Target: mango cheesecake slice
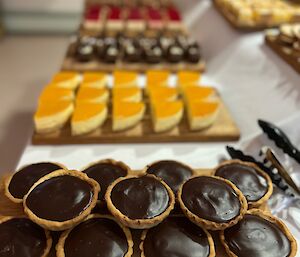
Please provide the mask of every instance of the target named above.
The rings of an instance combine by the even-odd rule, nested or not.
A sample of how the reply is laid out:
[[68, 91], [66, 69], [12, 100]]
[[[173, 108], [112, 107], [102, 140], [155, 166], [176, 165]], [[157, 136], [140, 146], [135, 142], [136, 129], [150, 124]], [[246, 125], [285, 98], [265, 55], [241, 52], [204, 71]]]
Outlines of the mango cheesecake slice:
[[139, 123], [142, 119], [144, 115], [145, 111], [145, 104], [141, 102], [131, 102], [121, 101], [115, 100], [117, 101], [113, 101], [113, 114], [112, 112], [113, 131], [119, 131], [127, 129], [133, 127]]
[[194, 130], [198, 130], [206, 128], [210, 126], [214, 123], [217, 118], [220, 108], [220, 104], [219, 102], [199, 101], [192, 101], [187, 103], [187, 109], [189, 125], [190, 129], [194, 131]]
[[58, 100], [73, 100], [75, 97], [74, 91], [71, 89], [57, 87], [50, 85], [45, 87], [39, 97], [39, 103], [46, 102], [44, 103]]
[[109, 93], [108, 89], [104, 88], [100, 88], [84, 87], [80, 87], [77, 94], [76, 98], [76, 102], [95, 103], [105, 103], [108, 101], [109, 97]]
[[151, 102], [152, 110], [152, 119], [154, 131], [158, 133], [167, 131], [175, 127], [179, 124], [182, 119], [184, 110], [184, 106], [182, 101], [180, 100], [176, 100], [178, 101], [153, 101]]
[[83, 74], [83, 78], [82, 82], [81, 87], [85, 87], [100, 88], [104, 88], [107, 86], [108, 82], [108, 76], [106, 73], [102, 72], [86, 72], [84, 73]]
[[178, 97], [178, 92], [177, 88], [165, 87], [157, 87], [153, 88], [149, 88], [148, 92], [150, 99], [157, 101], [159, 100], [166, 101], [175, 101]]
[[205, 99], [209, 99], [214, 97], [212, 96], [215, 96], [216, 92], [214, 88], [210, 87], [192, 86], [188, 86], [190, 87], [185, 87], [183, 90], [183, 95], [186, 102], [197, 101], [201, 101]]
[[168, 86], [169, 82], [170, 71], [160, 70], [149, 70], [146, 72], [147, 84], [148, 85], [154, 84], [157, 85], [164, 86]]
[[191, 84], [198, 84], [200, 83], [201, 75], [199, 72], [190, 71], [186, 71], [184, 70], [177, 73], [177, 83], [179, 86], [180, 88], [182, 85]]
[[60, 101], [44, 102], [40, 103], [34, 116], [34, 119], [35, 129], [37, 133], [48, 133], [56, 131], [65, 125], [70, 118], [73, 112], [74, 108], [73, 101], [67, 100], [62, 100]]
[[138, 73], [129, 71], [116, 71], [113, 73], [114, 81], [114, 87], [129, 87], [136, 86], [138, 82]]
[[107, 105], [103, 103], [93, 103], [79, 102], [78, 104], [77, 102], [71, 121], [71, 125], [72, 135], [80, 135], [88, 133], [93, 131], [99, 127], [104, 123], [107, 118], [108, 111], [107, 109]]
[[134, 102], [138, 102], [142, 101], [142, 97], [143, 97], [141, 89], [137, 87], [119, 88], [113, 88], [113, 89], [112, 93], [114, 101], [123, 101]]
[[81, 81], [81, 77], [79, 73], [75, 72], [58, 72], [52, 79], [51, 84], [54, 84], [59, 87], [72, 89], [76, 89], [79, 85]]

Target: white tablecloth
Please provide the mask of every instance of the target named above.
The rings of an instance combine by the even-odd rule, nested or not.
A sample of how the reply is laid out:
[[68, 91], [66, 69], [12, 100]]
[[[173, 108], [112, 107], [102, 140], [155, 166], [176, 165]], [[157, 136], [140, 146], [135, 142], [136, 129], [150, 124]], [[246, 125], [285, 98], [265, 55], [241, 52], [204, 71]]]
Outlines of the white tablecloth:
[[[252, 151], [255, 144], [257, 150], [266, 139], [262, 137], [255, 137], [259, 132], [257, 121], [258, 117], [281, 125], [287, 129], [293, 140], [300, 144], [300, 136], [296, 133], [299, 129], [300, 85], [300, 76], [269, 49], [264, 43], [264, 36], [262, 32], [248, 33], [239, 32], [230, 27], [214, 8], [210, 0], [196, 0], [182, 1], [178, 0], [178, 5], [183, 12], [185, 21], [194, 37], [198, 39], [203, 47], [203, 54], [207, 62], [207, 71], [203, 77], [203, 81], [212, 84], [218, 88], [225, 102], [228, 106], [242, 133], [241, 140], [237, 144], [245, 149]], [[63, 163], [69, 168], [78, 169], [95, 160], [106, 158], [112, 158], [124, 161], [134, 169], [139, 169], [151, 162], [161, 159], [175, 159], [186, 163], [194, 167], [213, 167], [225, 153], [225, 143], [176, 143], [172, 144], [123, 144], [56, 146], [27, 146], [18, 166], [39, 161], [55, 161]], [[300, 239], [299, 228], [287, 222], [295, 235]], [[282, 218], [286, 218], [287, 214], [277, 213]], [[294, 208], [290, 211], [299, 210]]]

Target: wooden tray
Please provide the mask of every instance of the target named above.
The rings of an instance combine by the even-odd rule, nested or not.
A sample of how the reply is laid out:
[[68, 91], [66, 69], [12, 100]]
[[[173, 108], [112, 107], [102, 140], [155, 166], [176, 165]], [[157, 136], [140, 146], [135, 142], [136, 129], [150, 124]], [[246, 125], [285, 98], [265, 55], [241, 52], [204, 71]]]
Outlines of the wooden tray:
[[300, 62], [297, 57], [291, 55], [291, 49], [290, 49], [287, 47], [285, 47], [277, 43], [277, 36], [270, 35], [266, 34], [265, 39], [266, 44], [277, 54], [286, 62], [292, 67], [299, 73], [300, 73]]
[[185, 115], [179, 126], [169, 131], [162, 133], [153, 133], [151, 118], [149, 113], [146, 113], [144, 119], [136, 126], [131, 129], [125, 131], [117, 132], [112, 132], [112, 121], [110, 115], [107, 120], [102, 126], [102, 127], [88, 134], [79, 136], [73, 136], [71, 133], [71, 129], [69, 124], [57, 132], [46, 134], [39, 134], [34, 132], [32, 139], [32, 144], [39, 145], [82, 144], [118, 143], [153, 143], [176, 142], [187, 142], [230, 141], [234, 141], [239, 139], [240, 133], [227, 108], [218, 95], [221, 104], [220, 111], [217, 119], [211, 127], [198, 131], [190, 131], [188, 125]]
[[[3, 178], [1, 179], [0, 190], [0, 216], [17, 216], [24, 215], [23, 209], [22, 205], [13, 203], [4, 195], [4, 191]], [[134, 243], [134, 252], [133, 257], [141, 257], [139, 249], [141, 231], [137, 230], [132, 230], [132, 232]], [[223, 247], [219, 241], [217, 232], [212, 233], [212, 234], [214, 238], [216, 250], [216, 256], [219, 257], [228, 257], [223, 248]], [[51, 252], [48, 257], [54, 257], [56, 256], [55, 251], [55, 245], [59, 237], [60, 233], [58, 232], [54, 232], [52, 233], [53, 241], [53, 246]], [[195, 169], [196, 174], [199, 175], [212, 175], [213, 170], [209, 169]], [[260, 208], [266, 211], [269, 211], [268, 207], [266, 206], [263, 206]], [[141, 172], [139, 171], [133, 171], [130, 173], [135, 174]]]

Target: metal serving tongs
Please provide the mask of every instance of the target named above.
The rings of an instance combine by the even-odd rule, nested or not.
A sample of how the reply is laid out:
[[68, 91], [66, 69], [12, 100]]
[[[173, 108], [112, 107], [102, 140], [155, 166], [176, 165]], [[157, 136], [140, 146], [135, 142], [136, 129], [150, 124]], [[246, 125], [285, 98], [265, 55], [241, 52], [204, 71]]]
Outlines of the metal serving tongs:
[[290, 176], [286, 169], [284, 167], [280, 162], [273, 151], [269, 148], [270, 147], [265, 146], [261, 149], [261, 153], [264, 157], [265, 159], [265, 161], [269, 161], [271, 166], [269, 167], [273, 167], [276, 168], [278, 172], [284, 179], [288, 184], [290, 186], [295, 190], [295, 192], [299, 194], [300, 196], [300, 190], [293, 180]]
[[[290, 187], [294, 188], [293, 187], [289, 185], [285, 178], [279, 172], [275, 166], [276, 165], [269, 165], [268, 167], [267, 163], [270, 162], [270, 163], [272, 162], [268, 160], [264, 163], [257, 160], [252, 156], [248, 155], [247, 155], [240, 150], [234, 148], [230, 146], [227, 146], [226, 149], [228, 153], [232, 159], [238, 159], [242, 161], [249, 162], [251, 162], [255, 164], [269, 175], [274, 185], [275, 185], [280, 189], [287, 195], [290, 196], [294, 196], [293, 192], [291, 192]], [[297, 191], [295, 190], [298, 194], [299, 193], [297, 189]], [[279, 162], [277, 158], [276, 158], [278, 162]], [[280, 166], [282, 166], [281, 163]]]
[[280, 128], [269, 122], [264, 121], [262, 120], [258, 120], [259, 125], [262, 129], [265, 134], [273, 141], [274, 141], [277, 147], [283, 150], [283, 152], [287, 154], [292, 158], [298, 162], [300, 165], [300, 151], [293, 145], [288, 137]]

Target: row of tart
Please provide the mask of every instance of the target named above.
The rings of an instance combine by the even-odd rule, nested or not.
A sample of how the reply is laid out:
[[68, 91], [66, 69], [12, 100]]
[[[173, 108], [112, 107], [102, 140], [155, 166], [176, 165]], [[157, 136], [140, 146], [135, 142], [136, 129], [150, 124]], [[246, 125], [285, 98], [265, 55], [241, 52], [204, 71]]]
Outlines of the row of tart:
[[[124, 251], [115, 256], [132, 256], [132, 240], [129, 230], [125, 227], [138, 228], [151, 228], [142, 234], [141, 250], [144, 257], [163, 256], [169, 251], [174, 251], [182, 256], [215, 256], [214, 243], [207, 229], [220, 230], [220, 238], [229, 256], [257, 256], [290, 257], [296, 255], [296, 242], [284, 224], [277, 219], [257, 209], [247, 210], [247, 201], [250, 207], [257, 207], [268, 199], [272, 192], [272, 183], [266, 174], [253, 164], [236, 161], [224, 162], [211, 173], [218, 176], [196, 176], [196, 171], [184, 164], [173, 161], [160, 161], [146, 167], [143, 173], [133, 176], [127, 174], [131, 170], [123, 163], [110, 160], [104, 160], [90, 165], [84, 168], [82, 173], [74, 171], [62, 170], [56, 170], [64, 166], [52, 163], [40, 163], [27, 166], [18, 171], [6, 181], [6, 194], [11, 199], [17, 202], [23, 202], [26, 214], [33, 221], [46, 229], [57, 230], [69, 229], [62, 234], [57, 247], [58, 256], [80, 256], [85, 251], [88, 256], [93, 256], [109, 249], [102, 249], [107, 244], [116, 244], [120, 246], [120, 238], [123, 238], [123, 247], [118, 247]], [[103, 203], [104, 194], [108, 209], [118, 222], [112, 221], [112, 218], [95, 215], [87, 216], [95, 205], [97, 198]], [[174, 205], [175, 194], [185, 216], [198, 226], [193, 225], [185, 218], [171, 217], [167, 218]], [[159, 242], [167, 242], [168, 248], [160, 247]], [[103, 192], [98, 195], [100, 184]], [[109, 241], [105, 235], [111, 234]], [[186, 245], [193, 246], [190, 250]], [[177, 236], [183, 240], [183, 245]], [[263, 236], [264, 243], [260, 242]], [[105, 256], [111, 256], [105, 252]], [[87, 174], [90, 178], [82, 174]]]
[[[71, 117], [71, 127], [73, 135], [79, 135], [92, 132], [103, 125], [108, 117], [109, 110], [111, 107], [112, 131], [118, 131], [134, 127], [143, 119], [147, 102], [150, 109], [154, 132], [165, 132], [177, 126], [182, 119], [186, 107], [190, 130], [199, 130], [210, 126], [216, 120], [220, 107], [215, 90], [210, 87], [199, 86], [200, 74], [186, 71], [178, 73], [178, 88], [168, 86], [168, 82], [170, 73], [165, 71], [149, 71], [147, 74], [147, 83], [144, 91], [137, 84], [138, 74], [134, 72], [116, 71], [114, 74], [114, 85], [112, 89], [107, 88], [108, 75], [104, 73], [84, 73], [82, 82], [79, 74], [75, 73], [61, 73], [56, 75], [53, 80], [43, 91], [39, 99], [39, 105], [34, 118], [37, 133], [47, 133], [56, 131], [63, 127]], [[113, 95], [110, 99], [110, 93]]]

